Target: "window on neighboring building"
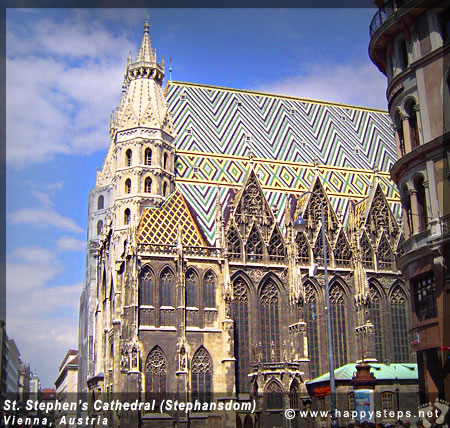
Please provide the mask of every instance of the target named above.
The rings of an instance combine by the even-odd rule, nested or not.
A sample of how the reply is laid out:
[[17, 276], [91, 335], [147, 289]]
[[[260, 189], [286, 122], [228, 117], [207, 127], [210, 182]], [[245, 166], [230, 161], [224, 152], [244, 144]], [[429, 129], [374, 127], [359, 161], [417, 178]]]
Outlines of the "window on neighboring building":
[[128, 225], [130, 223], [131, 219], [131, 212], [129, 208], [127, 208], [126, 210], [125, 208], [124, 215], [124, 224]]
[[152, 403], [154, 399], [159, 404], [164, 397], [164, 395], [167, 391], [167, 360], [161, 349], [157, 345], [148, 355], [145, 365], [145, 390], [146, 400]]
[[152, 163], [152, 150], [150, 148], [146, 148], [145, 151], [145, 165], [151, 165]]
[[150, 177], [148, 177], [145, 179], [144, 186], [144, 192], [147, 193], [152, 193], [152, 181]]
[[330, 300], [331, 312], [330, 310], [333, 339], [333, 348], [335, 359], [336, 367], [340, 367], [347, 363], [347, 349], [346, 326], [346, 298], [343, 290], [341, 286], [334, 284], [330, 289]]
[[102, 231], [103, 225], [103, 221], [101, 220], [100, 219], [97, 223], [97, 235], [100, 235]]
[[396, 286], [391, 295], [390, 307], [391, 321], [392, 321], [391, 328], [393, 339], [393, 350], [394, 362], [398, 363], [405, 362], [409, 362], [409, 354], [408, 331], [409, 329], [407, 313], [407, 303], [406, 296], [401, 287]]
[[398, 43], [398, 54], [400, 62], [400, 67], [403, 71], [408, 66], [409, 62], [408, 58], [408, 54], [407, 43], [405, 39], [400, 39]]
[[170, 269], [166, 268], [162, 273], [160, 279], [160, 306], [172, 306], [172, 297], [173, 279], [173, 275]]
[[204, 306], [208, 308], [215, 308], [216, 304], [215, 293], [216, 276], [211, 272], [207, 272], [204, 278], [203, 287], [204, 302]]
[[381, 402], [383, 411], [393, 411], [394, 409], [394, 402], [393, 397], [394, 399], [394, 394], [391, 392], [384, 392], [382, 393], [381, 394]]
[[132, 162], [132, 150], [130, 149], [129, 148], [126, 152], [126, 166], [131, 166]]
[[141, 272], [139, 278], [139, 305], [153, 305], [153, 275], [149, 267], [144, 267]]
[[406, 185], [405, 184], [402, 188], [401, 197], [402, 206], [405, 213], [407, 225], [410, 234], [414, 233], [413, 232], [413, 225], [411, 208], [411, 204], [410, 195]]
[[247, 286], [243, 279], [238, 278], [233, 281], [233, 306], [234, 328], [234, 352], [236, 360], [235, 370], [236, 378], [236, 388], [238, 393], [249, 392], [249, 382], [248, 375], [250, 372], [250, 343], [249, 339], [250, 335], [249, 314], [249, 294]]
[[201, 402], [207, 402], [211, 401], [212, 383], [212, 369], [211, 358], [206, 350], [202, 345], [193, 356], [191, 368], [192, 388], [192, 401], [198, 400]]
[[440, 17], [441, 29], [443, 42], [445, 43], [449, 41], [450, 41], [450, 8], [448, 8], [443, 10], [439, 17]]
[[129, 179], [128, 178], [125, 182], [125, 193], [127, 194], [131, 193], [131, 180]]
[[428, 224], [428, 217], [427, 213], [426, 200], [424, 182], [424, 177], [421, 175], [414, 180], [414, 187], [416, 191], [417, 203], [418, 208], [419, 224], [419, 231], [427, 230]]
[[104, 208], [104, 197], [105, 196], [101, 195], [98, 197], [97, 204], [97, 210], [100, 210]]
[[413, 281], [415, 297], [415, 311], [419, 321], [437, 317], [436, 287], [433, 273], [429, 273], [416, 279]]
[[413, 100], [408, 106], [407, 110], [409, 127], [410, 127], [411, 148], [414, 149], [419, 146], [419, 137], [418, 122], [416, 108], [416, 104]]
[[400, 152], [402, 156], [406, 155], [404, 138], [403, 125], [400, 112], [397, 110], [396, 114], [395, 112], [394, 120], [396, 131], [398, 138], [400, 146]]
[[198, 277], [194, 270], [189, 269], [186, 274], [185, 284], [186, 290], [186, 307], [198, 307], [197, 294], [197, 283]]

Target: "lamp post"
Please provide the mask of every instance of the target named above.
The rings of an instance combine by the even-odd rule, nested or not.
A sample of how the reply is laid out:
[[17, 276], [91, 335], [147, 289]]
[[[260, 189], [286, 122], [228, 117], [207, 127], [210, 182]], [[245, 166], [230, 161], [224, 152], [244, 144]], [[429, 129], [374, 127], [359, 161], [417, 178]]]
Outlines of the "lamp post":
[[[325, 285], [327, 330], [329, 350], [329, 359], [328, 357], [329, 365], [330, 382], [331, 404], [331, 428], [338, 428], [338, 423], [336, 415], [336, 389], [334, 373], [334, 356], [332, 338], [330, 304], [329, 287], [327, 267], [327, 252], [325, 228], [325, 219], [323, 201], [319, 198], [321, 213], [322, 232], [324, 267], [324, 279]], [[300, 215], [294, 222], [294, 229], [299, 232], [303, 232], [306, 227], [306, 222]], [[315, 195], [315, 193], [310, 191], [305, 191], [301, 196], [308, 194]]]

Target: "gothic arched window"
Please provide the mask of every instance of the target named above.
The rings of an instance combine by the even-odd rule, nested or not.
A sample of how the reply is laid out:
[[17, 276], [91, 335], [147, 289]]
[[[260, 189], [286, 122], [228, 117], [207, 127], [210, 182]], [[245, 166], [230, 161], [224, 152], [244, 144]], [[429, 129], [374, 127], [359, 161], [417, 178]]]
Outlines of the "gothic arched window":
[[337, 284], [335, 284], [330, 287], [330, 305], [331, 309], [330, 313], [331, 317], [333, 349], [335, 360], [335, 366], [339, 367], [347, 363], [347, 348], [346, 325], [346, 299], [345, 294], [341, 286]]
[[161, 274], [160, 281], [160, 306], [172, 306], [172, 297], [173, 279], [173, 275], [170, 269], [166, 268]]
[[162, 351], [159, 347], [155, 347], [148, 355], [145, 366], [145, 389], [146, 401], [151, 402], [154, 398], [158, 403], [163, 399], [167, 389], [167, 361]]
[[147, 193], [152, 193], [152, 181], [150, 177], [146, 177], [148, 178], [145, 178], [144, 187], [144, 192]]
[[100, 235], [102, 231], [103, 225], [103, 221], [101, 220], [100, 219], [97, 223], [97, 235]]
[[210, 271], [204, 276], [203, 285], [203, 290], [204, 306], [208, 308], [215, 308], [216, 304], [215, 291], [216, 280], [216, 276]]
[[367, 269], [372, 269], [374, 268], [373, 259], [373, 251], [372, 246], [366, 233], [367, 232], [364, 232], [360, 240], [360, 246], [362, 254], [362, 262], [363, 266]]
[[97, 210], [100, 210], [104, 208], [104, 197], [105, 196], [101, 195], [98, 197], [97, 204]]
[[318, 324], [318, 315], [317, 294], [313, 286], [310, 282], [306, 282], [304, 286], [305, 292], [305, 302], [304, 307], [305, 313], [305, 317], [308, 341], [308, 353], [310, 360], [310, 373], [312, 379], [320, 375], [319, 366], [319, 347]]
[[132, 153], [131, 149], [128, 149], [126, 152], [126, 166], [131, 166], [132, 162]]
[[283, 396], [281, 384], [274, 380], [267, 386], [266, 391], [267, 409], [283, 409]]
[[247, 257], [248, 261], [252, 262], [253, 261], [261, 260], [263, 257], [263, 244], [260, 236], [257, 230], [255, 225], [254, 225], [247, 239], [246, 245]]
[[197, 292], [197, 288], [198, 276], [193, 269], [189, 269], [186, 274], [185, 282], [186, 294], [186, 307], [197, 307], [198, 305]]
[[264, 363], [279, 361], [280, 357], [280, 336], [279, 295], [278, 288], [272, 279], [270, 279], [262, 286], [260, 294], [260, 311], [261, 333], [262, 345], [263, 361]]
[[249, 339], [250, 335], [249, 314], [249, 294], [248, 289], [245, 283], [240, 277], [233, 281], [233, 306], [234, 328], [234, 352], [236, 360], [236, 388], [238, 393], [249, 392], [249, 380], [247, 376], [250, 372], [250, 344]]
[[167, 182], [164, 181], [163, 186], [163, 195], [164, 197], [167, 196]]
[[125, 182], [125, 193], [127, 194], [131, 193], [131, 180], [129, 179], [128, 178]]
[[398, 363], [405, 362], [409, 362], [409, 355], [408, 332], [409, 329], [407, 313], [407, 303], [405, 294], [399, 286], [397, 286], [392, 293], [390, 303], [392, 327], [393, 343], [394, 362]]
[[164, 153], [163, 158], [163, 169], [167, 169], [168, 163], [168, 157], [167, 153]]
[[192, 391], [192, 401], [198, 400], [201, 402], [208, 402], [211, 400], [212, 384], [212, 368], [210, 356], [204, 347], [200, 347], [196, 352], [192, 360]]
[[127, 225], [130, 223], [131, 219], [131, 212], [129, 208], [127, 208], [126, 210], [125, 208], [124, 215], [124, 224]]
[[370, 299], [369, 320], [373, 323], [374, 327], [375, 356], [379, 363], [384, 361], [383, 331], [382, 318], [382, 302], [381, 295], [377, 286], [370, 282], [369, 287]]
[[411, 207], [411, 202], [410, 197], [407, 186], [403, 185], [401, 193], [401, 199], [402, 207], [404, 211], [404, 218], [406, 218], [406, 222], [407, 230], [409, 231], [409, 235], [412, 235], [413, 231], [413, 225]]
[[294, 379], [291, 384], [289, 394], [289, 404], [290, 408], [295, 410], [299, 409], [300, 405], [299, 400], [299, 385], [296, 379]]
[[153, 286], [154, 282], [153, 275], [149, 267], [144, 267], [140, 273], [139, 278], [139, 305], [153, 305]]
[[414, 187], [416, 191], [417, 203], [418, 208], [419, 224], [419, 232], [425, 230], [428, 226], [428, 219], [425, 193], [424, 180], [423, 176], [419, 175], [414, 181]]
[[150, 148], [146, 148], [145, 151], [144, 159], [145, 165], [151, 165], [152, 163], [152, 150]]
[[398, 143], [400, 146], [400, 152], [403, 157], [406, 154], [405, 149], [403, 126], [401, 117], [401, 113], [398, 109], [394, 117], [394, 119], [395, 127], [398, 138]]

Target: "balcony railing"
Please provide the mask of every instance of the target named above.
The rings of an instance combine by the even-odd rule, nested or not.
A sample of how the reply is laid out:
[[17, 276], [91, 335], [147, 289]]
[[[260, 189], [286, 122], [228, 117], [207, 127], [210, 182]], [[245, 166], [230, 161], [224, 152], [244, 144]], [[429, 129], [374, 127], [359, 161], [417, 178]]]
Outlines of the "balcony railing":
[[384, 2], [384, 6], [377, 11], [372, 20], [369, 27], [369, 32], [371, 38], [376, 31], [380, 28], [382, 24], [400, 8], [407, 4], [413, 2], [410, 0], [389, 0]]

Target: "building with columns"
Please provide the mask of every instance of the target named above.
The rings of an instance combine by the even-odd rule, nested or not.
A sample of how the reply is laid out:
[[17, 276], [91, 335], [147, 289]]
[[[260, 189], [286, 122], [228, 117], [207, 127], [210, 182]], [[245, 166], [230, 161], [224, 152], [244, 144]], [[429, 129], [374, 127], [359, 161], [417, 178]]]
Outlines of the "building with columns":
[[409, 339], [413, 351], [417, 353], [421, 402], [425, 403], [440, 398], [450, 401], [450, 330], [450, 315], [448, 309], [450, 302], [449, 249], [450, 191], [449, 179], [450, 83], [449, 71], [450, 33], [450, 9], [447, 1], [376, 1], [378, 9], [371, 23], [369, 53], [372, 60], [387, 78], [387, 95], [389, 112], [394, 122], [398, 159], [391, 169], [391, 176], [400, 191], [405, 236], [404, 253], [397, 261], [397, 265], [404, 275], [411, 296], [412, 322]]
[[[128, 57], [120, 104], [110, 119], [110, 146], [89, 199], [87, 278], [80, 302], [80, 325], [78, 367], [79, 390], [108, 401], [117, 393], [127, 393], [143, 401], [155, 398], [159, 403], [169, 392], [201, 401], [226, 397], [242, 403], [254, 398], [258, 404], [257, 413], [171, 412], [99, 412], [116, 425], [166, 426], [172, 423], [195, 426], [269, 426], [288, 405], [298, 410], [306, 393], [305, 381], [328, 371], [325, 309], [322, 226], [327, 238], [334, 351], [337, 367], [358, 360], [362, 354], [382, 361], [411, 362], [407, 336], [409, 325], [409, 294], [394, 261], [403, 248], [399, 198], [388, 172], [397, 158], [391, 124], [387, 111], [257, 92], [170, 81], [163, 90], [164, 60], [158, 61], [150, 42], [148, 21], [136, 59]], [[376, 334], [362, 341], [354, 330], [371, 319]], [[305, 233], [296, 232], [292, 226], [299, 214], [308, 221]], [[325, 225], [320, 222], [320, 202], [325, 210]]]

